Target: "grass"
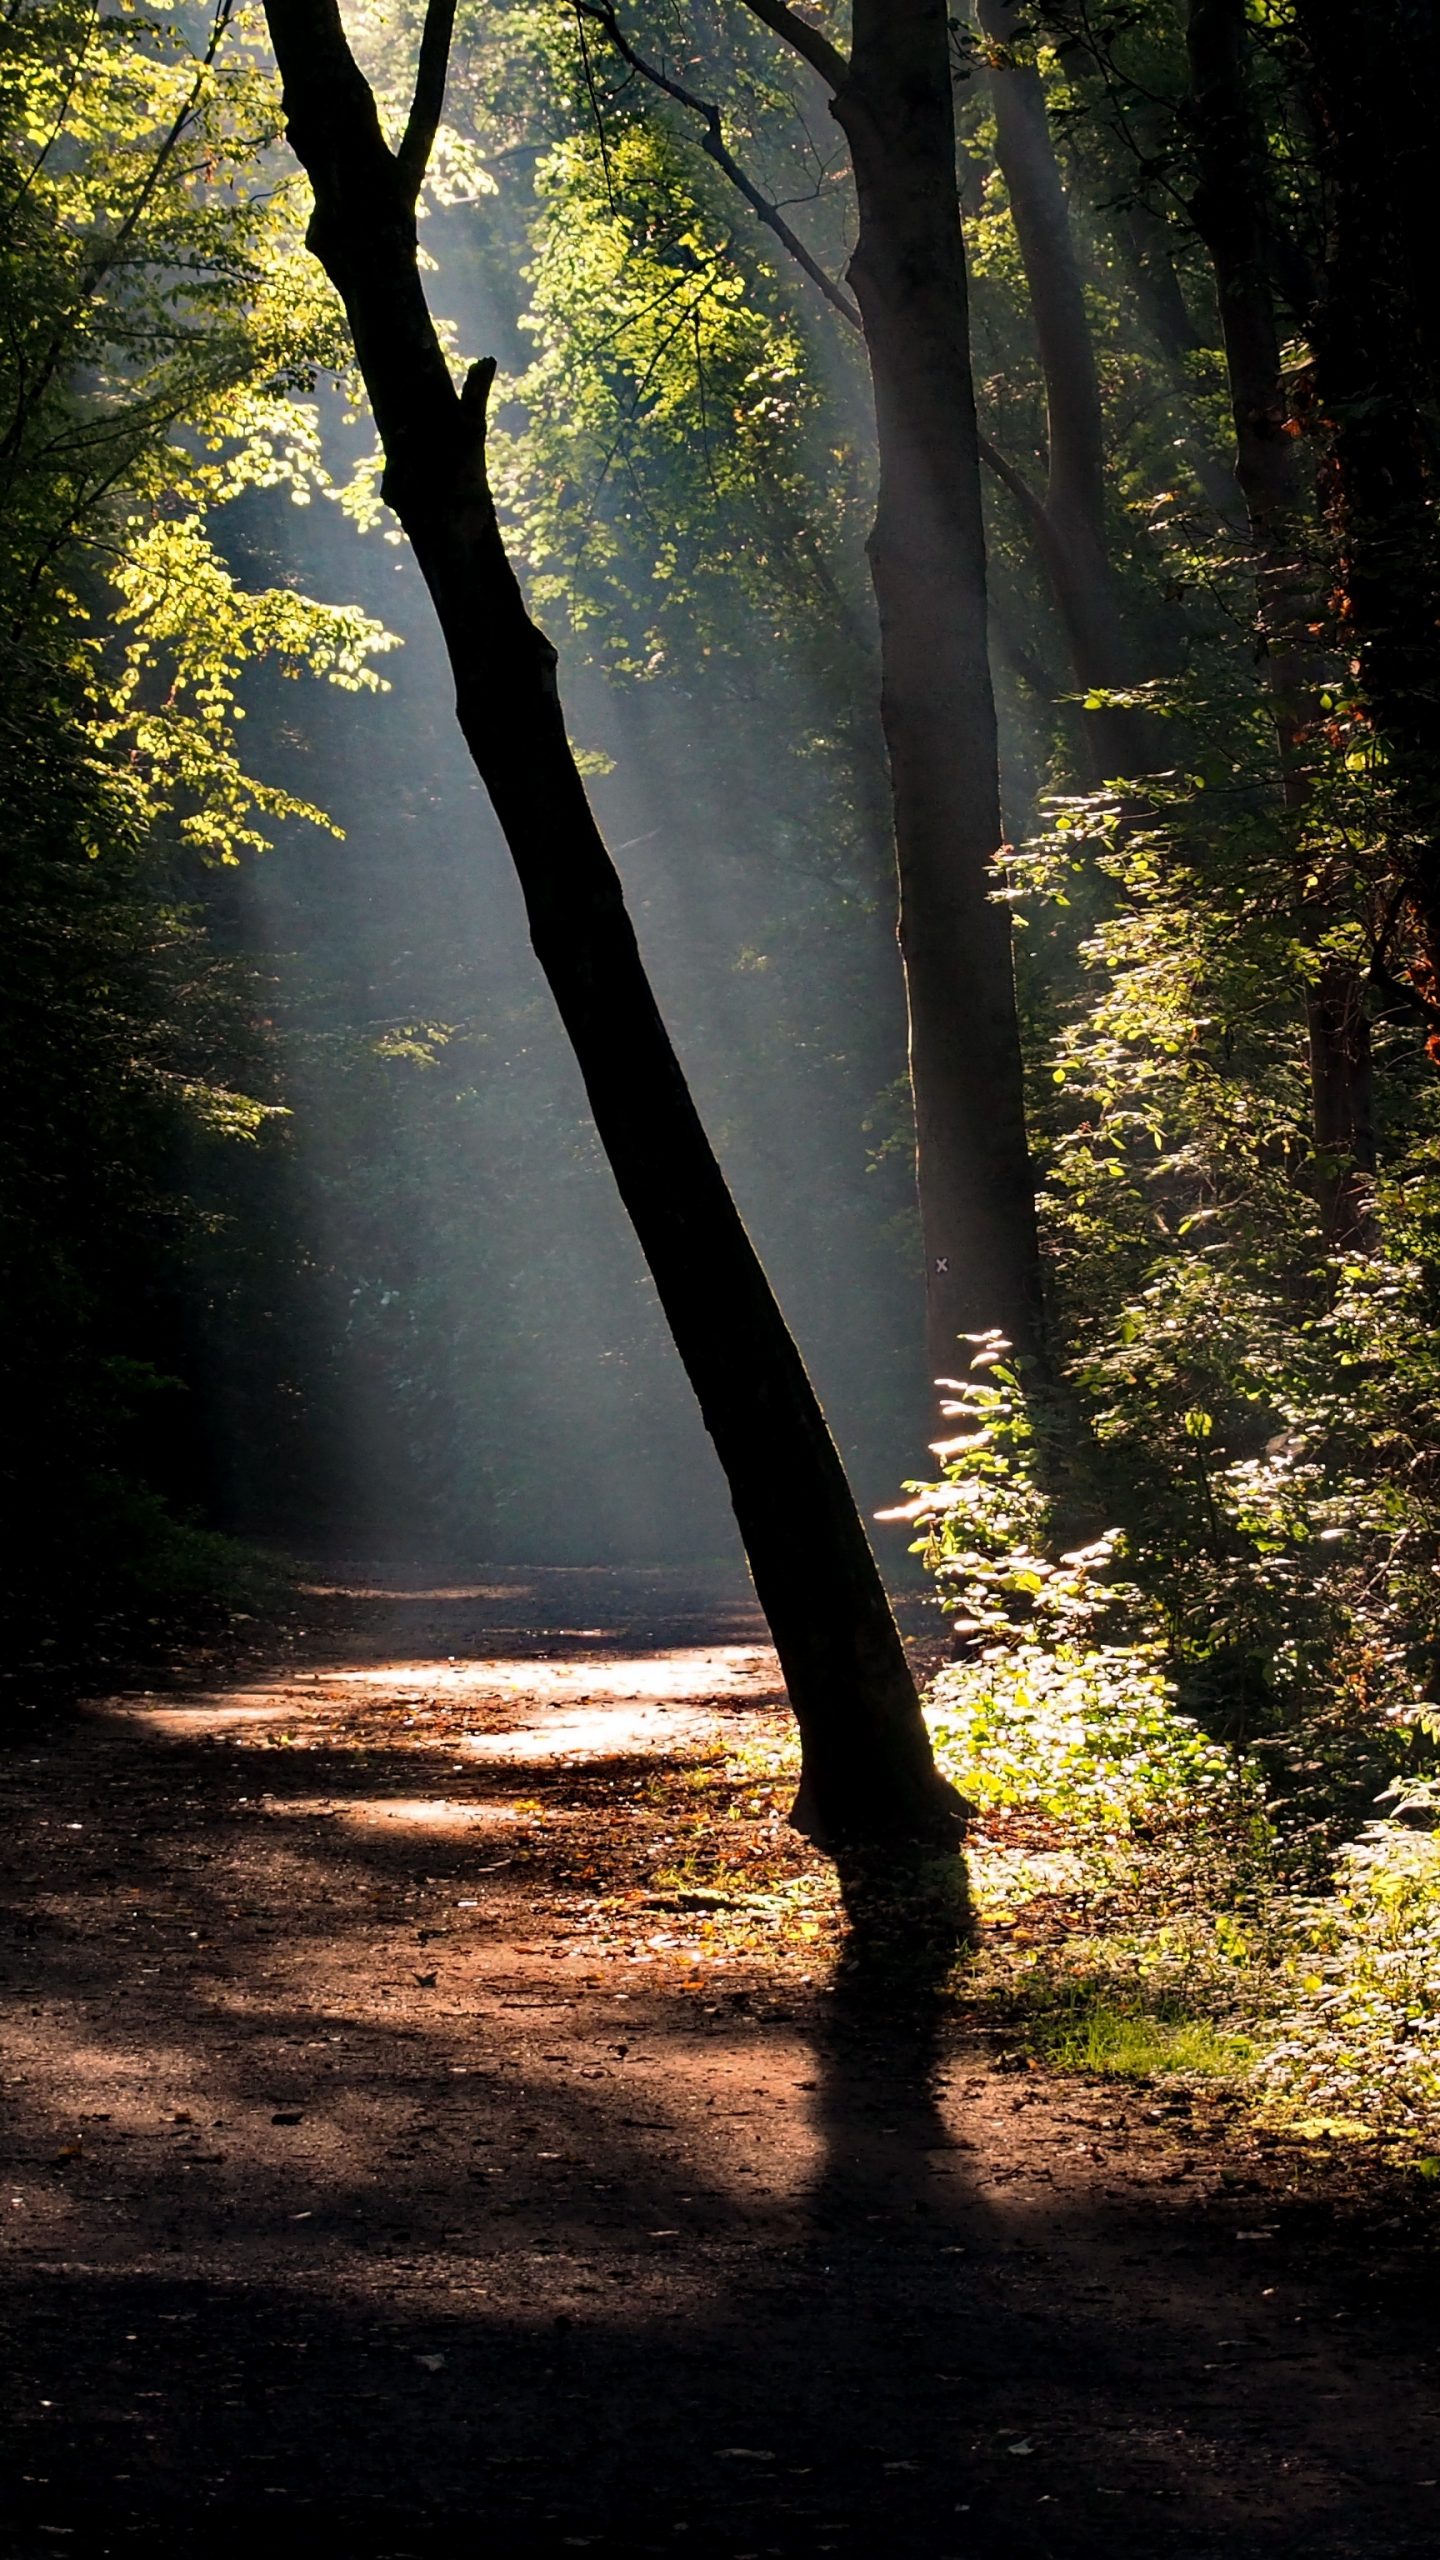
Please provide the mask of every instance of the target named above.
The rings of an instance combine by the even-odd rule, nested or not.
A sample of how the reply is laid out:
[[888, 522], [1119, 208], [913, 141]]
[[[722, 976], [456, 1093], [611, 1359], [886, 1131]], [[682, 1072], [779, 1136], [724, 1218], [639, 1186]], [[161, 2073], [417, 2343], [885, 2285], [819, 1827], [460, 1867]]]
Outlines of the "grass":
[[1103, 1991], [1092, 1991], [1052, 2008], [1041, 2008], [1027, 2020], [1029, 2040], [1046, 2061], [1060, 2069], [1104, 2077], [1143, 2080], [1168, 2075], [1224, 2080], [1241, 2077], [1249, 2060], [1248, 2041], [1186, 2011], [1175, 2001], [1161, 2001], [1150, 2005], [1120, 2001]]
[[[1074, 1850], [1045, 1825], [1045, 1849], [996, 1848], [983, 1829], [972, 1838], [968, 1855], [982, 1924], [978, 1948], [958, 1957], [948, 1985], [961, 2007], [1019, 2037], [1036, 2061], [1064, 2072], [1138, 2083], [1168, 2079], [1239, 2088], [1253, 2061], [1250, 2043], [1230, 2022], [1236, 1987], [1234, 1962], [1222, 1961], [1204, 1915], [1149, 1917], [1115, 1913], [1111, 1927], [1092, 1907], [1083, 1912], [1050, 1869]], [[666, 1824], [665, 1850], [644, 1875], [645, 1899], [697, 1897], [678, 1925], [693, 1930], [709, 1955], [777, 1956], [786, 1948], [808, 1961], [853, 1958], [837, 1877], [811, 1857], [783, 1826], [796, 1746], [777, 1722], [742, 1747], [649, 1782], [648, 1802]]]

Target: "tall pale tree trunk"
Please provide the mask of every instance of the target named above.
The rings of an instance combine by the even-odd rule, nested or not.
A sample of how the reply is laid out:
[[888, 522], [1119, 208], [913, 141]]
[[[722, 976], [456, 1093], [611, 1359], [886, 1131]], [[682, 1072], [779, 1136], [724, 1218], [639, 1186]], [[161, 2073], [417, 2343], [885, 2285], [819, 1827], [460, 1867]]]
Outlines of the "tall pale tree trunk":
[[820, 72], [852, 154], [859, 222], [849, 277], [863, 325], [875, 398], [880, 489], [868, 553], [879, 618], [883, 723], [890, 764], [909, 1024], [932, 1372], [951, 1375], [969, 1354], [957, 1337], [998, 1326], [1025, 1357], [1042, 1347], [1041, 1284], [1008, 912], [999, 900], [1001, 828], [995, 713], [988, 657], [986, 567], [945, 0], [855, 0], [848, 60], [782, 0], [748, 0], [754, 11]]
[[398, 152], [385, 145], [371, 92], [351, 54], [335, 0], [266, 0], [291, 141], [315, 191], [310, 243], [342, 297], [385, 452], [384, 494], [405, 528], [436, 608], [454, 675], [458, 718], [515, 860], [534, 945], [573, 1046], [601, 1138], [718, 1454], [803, 1737], [804, 1767], [796, 1820], [827, 1847], [955, 1839], [963, 1809], [937, 1775], [904, 1651], [836, 1451], [800, 1359], [710, 1149], [644, 973], [622, 893], [568, 745], [556, 682], [556, 653], [530, 619], [499, 534], [485, 463], [485, 415], [494, 364], [476, 365], [456, 393], [418, 275], [415, 205], [443, 99], [454, 0], [432, 0], [423, 35], [414, 106]]
[[[1039, 71], [1023, 50], [1028, 12], [1014, 0], [979, 0], [979, 24], [991, 47], [989, 82], [996, 117], [996, 152], [1020, 249], [1046, 392], [1048, 464], [1045, 493], [1015, 492], [1048, 574], [1078, 689], [1122, 692], [1136, 681], [1135, 656], [1121, 611], [1106, 521], [1104, 420], [1094, 346], [1071, 218]], [[1097, 770], [1106, 778], [1138, 775], [1159, 762], [1159, 744], [1142, 712], [1109, 705], [1085, 716]]]

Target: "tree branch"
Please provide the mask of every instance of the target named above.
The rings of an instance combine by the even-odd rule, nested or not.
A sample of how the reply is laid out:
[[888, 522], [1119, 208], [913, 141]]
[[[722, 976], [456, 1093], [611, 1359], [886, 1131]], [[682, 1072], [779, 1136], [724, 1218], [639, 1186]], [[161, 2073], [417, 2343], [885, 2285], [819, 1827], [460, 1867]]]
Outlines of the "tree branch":
[[396, 157], [401, 183], [410, 205], [416, 204], [441, 120], [457, 0], [427, 0], [411, 108]]
[[742, 4], [804, 59], [837, 96], [848, 83], [849, 65], [835, 46], [784, 0], [742, 0]]
[[175, 116], [126, 215], [86, 271], [81, 290], [87, 295], [93, 294], [123, 252], [150, 203], [167, 166], [189, 124], [232, 18], [233, 0], [218, 0], [206, 48], [199, 61], [187, 99]]
[[1049, 535], [1050, 527], [1043, 499], [1028, 483], [1018, 469], [1003, 456], [984, 434], [980, 433], [977, 438], [979, 458], [984, 466], [1012, 496], [1021, 515], [1039, 542], [1044, 543]]
[[[725, 146], [719, 108], [641, 56], [621, 30], [611, 0], [574, 0], [576, 12], [599, 26], [627, 65], [654, 87], [699, 117], [703, 124], [702, 146], [846, 323], [858, 332], [862, 326], [859, 310], [851, 296], [822, 267], [770, 200], [756, 187]], [[1010, 493], [1029, 528], [1043, 543], [1049, 531], [1043, 501], [1018, 471], [982, 434], [978, 446], [981, 463]]]
[[621, 31], [613, 8], [604, 0], [575, 0], [576, 14], [599, 25], [623, 60], [640, 76], [703, 121], [702, 147], [848, 325], [857, 331], [862, 327], [858, 307], [846, 292], [817, 261], [771, 200], [755, 185], [725, 145], [719, 106], [695, 93], [640, 55]]
[[155, 150], [149, 166], [127, 210], [114, 232], [102, 239], [88, 262], [80, 268], [68, 308], [63, 309], [44, 353], [27, 385], [23, 381], [16, 407], [0, 445], [0, 455], [9, 460], [62, 365], [67, 341], [86, 304], [93, 298], [126, 251], [192, 119], [232, 18], [235, 0], [217, 0], [206, 49], [200, 57], [187, 96]]

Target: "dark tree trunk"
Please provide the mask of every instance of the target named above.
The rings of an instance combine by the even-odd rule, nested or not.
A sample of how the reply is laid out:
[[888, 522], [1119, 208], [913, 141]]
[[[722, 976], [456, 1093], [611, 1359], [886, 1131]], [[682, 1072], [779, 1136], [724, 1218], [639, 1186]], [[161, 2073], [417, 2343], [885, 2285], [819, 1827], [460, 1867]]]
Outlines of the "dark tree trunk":
[[[1135, 661], [1119, 603], [1106, 523], [1103, 409], [1079, 261], [1039, 71], [1015, 51], [1026, 13], [1016, 0], [980, 0], [980, 25], [997, 50], [989, 74], [996, 119], [996, 151], [1021, 252], [1047, 395], [1048, 483], [1031, 522], [1056, 601], [1078, 688], [1121, 692], [1136, 681]], [[1097, 771], [1106, 778], [1139, 775], [1159, 762], [1158, 745], [1142, 712], [1108, 706], [1085, 716]]]
[[1305, 51], [1328, 222], [1327, 258], [1313, 326], [1317, 403], [1329, 461], [1326, 492], [1337, 543], [1342, 630], [1359, 663], [1362, 696], [1387, 752], [1401, 823], [1401, 862], [1425, 956], [1420, 991], [1431, 1014], [1431, 1053], [1440, 1055], [1440, 258], [1437, 254], [1436, 151], [1440, 127], [1440, 16], [1431, 0], [1379, 0], [1361, 16], [1331, 0], [1296, 0], [1295, 20]]
[[865, 327], [876, 406], [880, 485], [869, 555], [880, 623], [883, 720], [891, 767], [900, 893], [900, 936], [907, 978], [932, 1371], [952, 1376], [969, 1358], [958, 1337], [998, 1326], [1025, 1357], [1041, 1348], [1041, 1301], [1033, 1177], [1027, 1145], [1008, 909], [997, 901], [1001, 828], [994, 702], [988, 661], [986, 573], [945, 0], [856, 0], [852, 55], [832, 101], [852, 150], [860, 227], [849, 274]]
[[961, 1807], [936, 1773], [911, 1674], [862, 1526], [811, 1386], [705, 1136], [647, 982], [620, 888], [569, 749], [555, 678], [555, 651], [530, 620], [498, 531], [485, 465], [485, 407], [494, 365], [475, 366], [457, 395], [431, 320], [417, 268], [414, 204], [441, 104], [451, 11], [431, 0], [410, 126], [397, 154], [384, 144], [371, 92], [349, 52], [335, 0], [266, 0], [291, 141], [316, 194], [310, 242], [343, 299], [386, 455], [384, 494], [404, 525], [436, 607], [454, 674], [459, 721], [504, 830], [523, 890], [532, 940], [574, 1047], [599, 1132], [719, 1457], [804, 1741], [804, 1771], [796, 1819], [825, 1846], [956, 1838]]
[[1343, 960], [1327, 958], [1307, 995], [1312, 1101], [1312, 1126], [1318, 1160], [1318, 1201], [1327, 1238], [1337, 1246], [1364, 1249], [1376, 1242], [1370, 1200], [1370, 1180], [1376, 1164], [1372, 1046], [1363, 982], [1355, 968]]
[[[1255, 568], [1258, 615], [1286, 806], [1298, 823], [1311, 793], [1305, 735], [1317, 716], [1320, 668], [1313, 636], [1321, 618], [1304, 485], [1285, 385], [1273, 294], [1267, 153], [1250, 82], [1246, 0], [1191, 0], [1187, 26], [1193, 132], [1199, 181], [1190, 208], [1214, 267], [1236, 440], [1235, 474], [1247, 516]], [[1319, 1164], [1318, 1192], [1327, 1238], [1332, 1245], [1363, 1245], [1373, 1240], [1369, 1179], [1375, 1167], [1372, 1047], [1362, 980], [1349, 964], [1327, 959], [1307, 993], [1313, 1132]]]
[[1270, 280], [1268, 178], [1265, 144], [1251, 93], [1245, 0], [1192, 0], [1186, 29], [1191, 77], [1191, 112], [1198, 180], [1189, 209], [1212, 258], [1235, 433], [1235, 475], [1252, 537], [1260, 632], [1274, 712], [1290, 742], [1297, 740], [1314, 703], [1313, 626], [1316, 620], [1316, 571], [1310, 545], [1305, 486], [1283, 374], [1281, 343]]
[[1008, 917], [995, 898], [1001, 831], [994, 707], [987, 652], [986, 576], [946, 20], [943, 0], [858, 0], [850, 61], [785, 0], [747, 0], [748, 7], [817, 71], [853, 150], [861, 233], [849, 273], [855, 300], [822, 271], [782, 215], [739, 169], [724, 141], [720, 111], [634, 50], [607, 0], [578, 0], [633, 69], [703, 120], [705, 148], [841, 315], [865, 334], [875, 399], [882, 488], [869, 554], [879, 613], [882, 695], [899, 887], [932, 1375], [948, 1375], [969, 1359], [961, 1337], [999, 1329], [1032, 1362], [1042, 1349], [1041, 1284]]

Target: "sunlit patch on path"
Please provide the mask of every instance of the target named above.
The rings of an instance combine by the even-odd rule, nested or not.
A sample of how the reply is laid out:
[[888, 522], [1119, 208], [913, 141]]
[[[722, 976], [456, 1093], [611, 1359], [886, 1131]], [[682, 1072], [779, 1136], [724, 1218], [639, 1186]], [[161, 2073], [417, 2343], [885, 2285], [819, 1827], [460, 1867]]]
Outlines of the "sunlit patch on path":
[[155, 1732], [181, 1738], [205, 1732], [243, 1731], [247, 1727], [286, 1721], [296, 1712], [296, 1693], [286, 1689], [267, 1688], [251, 1691], [202, 1695], [180, 1705], [128, 1699], [106, 1702], [90, 1711], [96, 1716], [149, 1728]]
[[378, 1825], [399, 1824], [433, 1830], [491, 1827], [514, 1822], [518, 1817], [513, 1804], [461, 1803], [443, 1798], [265, 1798], [263, 1811], [289, 1819], [337, 1822], [365, 1829]]
[[[1426, 2370], [1409, 2329], [1351, 2335], [1342, 2242], [1224, 2129], [1124, 2094], [1007, 2070], [947, 2011], [846, 1988], [833, 1876], [787, 1829], [776, 1670], [742, 1591], [704, 1611], [654, 1577], [526, 1577], [498, 1571], [439, 1587], [347, 1574], [312, 1638], [233, 1686], [106, 1702], [1, 1763], [7, 2150], [0, 2310], [10, 2465], [34, 2548], [161, 2553], [270, 2549], [282, 2524], [318, 2553], [533, 2554], [871, 2554], [1281, 2560], [1406, 2553], [1401, 2511], [1432, 2461]], [[1386, 2282], [1383, 2232], [1365, 2246], [1366, 2288]]]
[[784, 1695], [775, 1656], [767, 1647], [679, 1645], [640, 1653], [572, 1651], [564, 1660], [497, 1654], [440, 1661], [400, 1658], [351, 1667], [297, 1670], [270, 1683], [196, 1693], [184, 1699], [128, 1698], [105, 1702], [91, 1712], [175, 1739], [255, 1735], [306, 1747], [329, 1735], [341, 1747], [364, 1746], [380, 1729], [393, 1747], [427, 1749], [449, 1737], [468, 1753], [491, 1759], [573, 1760], [671, 1751], [721, 1737], [725, 1716], [746, 1708], [781, 1709]]

